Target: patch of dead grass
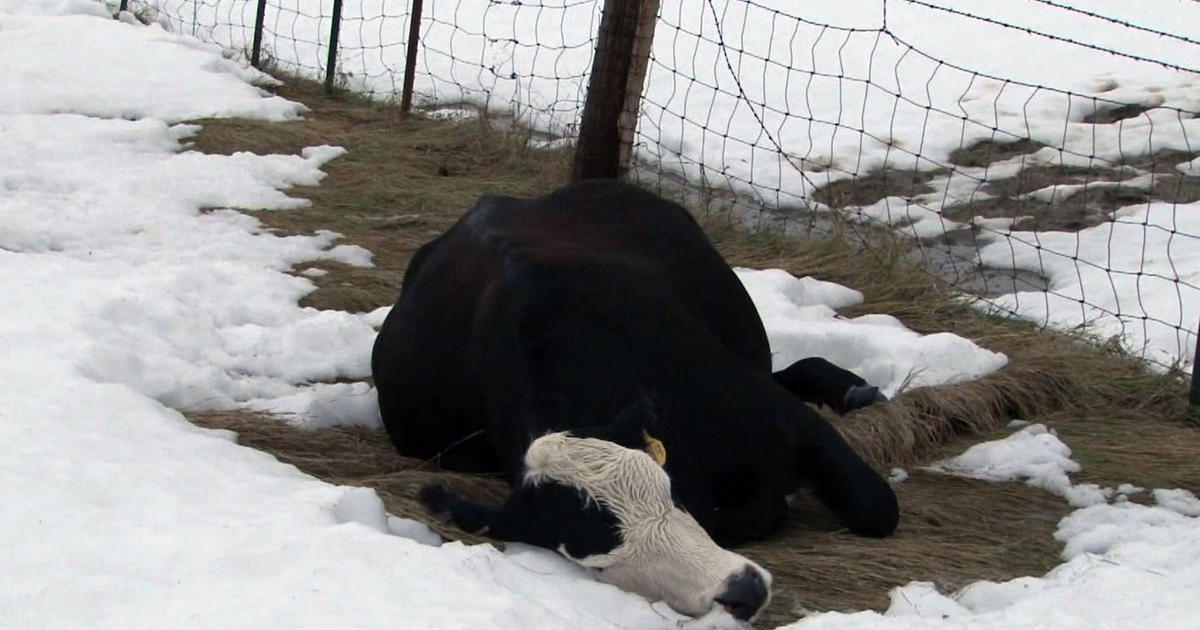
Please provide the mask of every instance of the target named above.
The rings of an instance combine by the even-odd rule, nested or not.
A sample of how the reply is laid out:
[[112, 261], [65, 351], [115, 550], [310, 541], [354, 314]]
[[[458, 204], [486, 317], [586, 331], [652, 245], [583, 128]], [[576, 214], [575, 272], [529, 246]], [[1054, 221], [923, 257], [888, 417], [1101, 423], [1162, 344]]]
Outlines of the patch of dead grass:
[[749, 233], [720, 218], [701, 219], [705, 229], [726, 258], [736, 265], [784, 268], [798, 276], [811, 275], [860, 289], [866, 302], [842, 313], [849, 317], [865, 313], [893, 314], [915, 331], [927, 334], [949, 330], [1010, 357], [1005, 369], [970, 382], [903, 392], [886, 405], [866, 408], [834, 422], [847, 436], [876, 465], [897, 465], [921, 460], [953, 436], [992, 430], [1013, 418], [1031, 418], [1072, 406], [1106, 403], [1121, 406], [1135, 403], [1161, 419], [1186, 417], [1185, 393], [1180, 380], [1148, 373], [1139, 361], [1059, 333], [1040, 330], [1028, 322], [991, 316], [976, 310], [935, 279], [903, 262], [900, 244], [889, 245], [884, 238], [873, 249], [853, 249], [836, 237], [797, 245], [797, 241], [766, 231]]
[[1011, 178], [991, 179], [982, 188], [983, 192], [1000, 197], [1014, 197], [1053, 186], [1093, 183], [1100, 181], [1119, 181], [1136, 175], [1135, 169], [1098, 167], [1092, 168], [1073, 167], [1062, 165], [1025, 165], [1017, 175]]
[[805, 610], [833, 610], [848, 611], [887, 608], [889, 589], [914, 580], [935, 582], [946, 593], [979, 579], [1005, 580], [1024, 575], [1041, 575], [1058, 563], [1059, 546], [1052, 537], [1057, 521], [1069, 512], [1063, 500], [1021, 484], [986, 483], [915, 470], [906, 481], [895, 486], [902, 513], [897, 534], [887, 539], [861, 539], [840, 528], [822, 505], [806, 496], [793, 504], [789, 523], [779, 536], [738, 550], [764, 565], [775, 576], [776, 592], [762, 628], [793, 621]]
[[896, 197], [911, 198], [935, 191], [929, 186], [929, 182], [941, 173], [937, 171], [915, 171], [895, 169], [882, 169], [848, 179], [839, 180], [820, 187], [813, 192], [813, 199], [834, 208], [844, 208], [850, 206], [868, 206], [888, 197]]
[[1034, 153], [1045, 145], [1026, 138], [1006, 142], [991, 140], [983, 140], [966, 147], [958, 149], [951, 153], [949, 161], [953, 164], [969, 167], [978, 167], [985, 166], [1022, 155]]
[[1156, 173], [1153, 182], [1146, 188], [1123, 185], [1090, 186], [1064, 199], [1050, 202], [1016, 196], [1045, 188], [1118, 181], [1134, 176], [1133, 172], [1108, 169], [1093, 170], [1051, 167], [1027, 167], [1015, 178], [991, 181], [982, 188], [985, 192], [998, 196], [946, 207], [941, 214], [954, 221], [969, 222], [974, 217], [1013, 219], [1012, 229], [1026, 231], [1078, 231], [1112, 221], [1115, 211], [1126, 207], [1144, 205], [1154, 201], [1182, 204], [1200, 200], [1200, 177], [1190, 176], [1177, 172]]
[[357, 311], [369, 310], [395, 302], [398, 281], [413, 251], [451, 225], [481, 194], [537, 195], [553, 189], [567, 178], [569, 154], [562, 150], [536, 150], [526, 145], [527, 136], [481, 119], [443, 120], [400, 116], [394, 108], [348, 94], [326, 94], [318, 83], [288, 78], [283, 85], [271, 89], [280, 96], [305, 103], [311, 110], [303, 120], [278, 123], [238, 119], [201, 119], [202, 129], [192, 142], [193, 149], [209, 153], [251, 152], [297, 154], [305, 147], [324, 144], [343, 146], [349, 152], [324, 166], [327, 176], [320, 186], [291, 188], [289, 194], [310, 200], [311, 206], [295, 210], [248, 212], [270, 229], [286, 234], [309, 233], [322, 229], [337, 231], [348, 241], [373, 251], [375, 267], [366, 269], [326, 262], [304, 264], [329, 272], [313, 280], [319, 288], [301, 303], [315, 308]]
[[1098, 107], [1096, 111], [1083, 118], [1081, 122], [1093, 124], [1112, 124], [1125, 120], [1141, 116], [1147, 112], [1150, 108], [1142, 105], [1129, 103], [1121, 105], [1111, 104], [1107, 104], [1102, 107]]

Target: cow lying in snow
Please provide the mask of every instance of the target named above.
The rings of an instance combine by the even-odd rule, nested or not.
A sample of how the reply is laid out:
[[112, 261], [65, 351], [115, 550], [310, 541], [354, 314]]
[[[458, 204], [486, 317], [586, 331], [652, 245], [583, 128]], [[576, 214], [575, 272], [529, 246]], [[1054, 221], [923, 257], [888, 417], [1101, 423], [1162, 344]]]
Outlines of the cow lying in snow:
[[699, 615], [721, 605], [741, 619], [754, 619], [768, 602], [772, 577], [758, 565], [721, 547], [761, 538], [780, 528], [788, 510], [785, 497], [806, 480], [852, 532], [867, 536], [888, 536], [898, 524], [897, 500], [887, 483], [859, 457], [833, 427], [802, 402], [825, 403], [842, 412], [875, 401], [879, 392], [856, 376], [821, 359], [806, 359], [773, 376], [764, 326], [744, 288], [685, 210], [634, 186], [593, 182], [573, 185], [541, 198], [483, 197], [446, 233], [419, 249], [409, 265], [398, 302], [385, 321], [374, 347], [372, 365], [383, 421], [392, 442], [406, 456], [436, 460], [450, 470], [507, 472], [515, 490], [501, 507], [462, 499], [439, 486], [424, 487], [420, 497], [429, 508], [466, 530], [552, 549], [598, 573], [599, 579], [667, 603], [684, 614]]

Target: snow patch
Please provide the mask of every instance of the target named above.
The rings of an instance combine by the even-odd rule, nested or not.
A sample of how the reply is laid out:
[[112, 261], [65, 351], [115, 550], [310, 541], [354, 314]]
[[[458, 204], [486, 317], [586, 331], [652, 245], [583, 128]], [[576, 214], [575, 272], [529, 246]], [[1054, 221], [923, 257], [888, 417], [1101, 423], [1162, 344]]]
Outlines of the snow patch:
[[373, 489], [361, 487], [347, 488], [334, 506], [333, 511], [335, 517], [339, 523], [356, 523], [370, 528], [381, 533], [390, 533], [388, 518], [382, 501]]
[[[158, 26], [129, 25], [112, 19], [96, 19], [94, 11], [89, 15], [72, 14], [81, 4], [59, 2], [59, 17], [32, 17], [0, 12], [0, 28], [5, 34], [6, 47], [0, 48], [0, 65], [12, 72], [0, 90], [0, 114], [51, 114], [69, 112], [107, 119], [155, 119], [172, 122], [212, 117], [255, 117], [276, 120], [296, 119], [307, 109], [303, 105], [265, 94], [247, 82], [266, 79], [265, 75], [243, 63], [227, 60], [216, 46], [201, 43], [190, 37], [168, 33]], [[42, 2], [11, 2], [15, 4], [38, 5]]]
[[346, 627], [489, 627], [501, 628], [672, 628], [680, 618], [578, 572], [533, 572], [490, 546], [441, 545], [413, 523], [388, 518], [375, 491], [324, 484], [266, 454], [234, 444], [231, 432], [199, 429], [164, 404], [195, 409], [247, 406], [292, 414], [297, 424], [377, 423], [373, 392], [366, 384], [339, 382], [367, 377], [371, 344], [385, 309], [362, 315], [298, 307], [314, 284], [289, 272], [313, 259], [370, 265], [366, 250], [338, 245], [334, 232], [280, 237], [234, 207], [285, 211], [305, 204], [283, 193], [288, 186], [319, 184], [322, 165], [342, 152], [334, 147], [313, 147], [298, 155], [204, 155], [182, 144], [198, 130], [177, 120], [235, 115], [271, 119], [295, 118], [304, 108], [261, 93], [245, 81], [264, 79], [207, 45], [148, 26], [123, 24], [97, 9], [98, 18], [75, 14], [83, 3], [0, 0], [0, 11], [17, 6], [23, 14], [0, 13], [6, 44], [0, 57], [15, 74], [0, 86], [0, 345], [5, 349], [0, 369], [0, 569], [7, 578], [0, 592], [0, 615], [6, 628], [131, 628], [153, 623], [170, 628]]
[[782, 270], [753, 270], [734, 269], [758, 310], [770, 341], [774, 370], [782, 369], [803, 358], [822, 357], [859, 375], [891, 397], [903, 388], [938, 385], [971, 380], [1002, 368], [1008, 361], [1005, 355], [981, 348], [969, 340], [950, 333], [921, 335], [908, 329], [896, 318], [881, 314], [870, 314], [848, 319], [840, 317], [835, 309], [860, 304], [863, 298], [860, 292], [831, 283], [808, 278], [797, 278]]
[[1183, 489], [1154, 489], [1152, 495], [1157, 504], [1164, 508], [1189, 517], [1200, 517], [1200, 501], [1191, 491]]
[[1072, 484], [1067, 474], [1081, 470], [1078, 463], [1071, 459], [1071, 451], [1057, 436], [1042, 424], [1032, 424], [1003, 439], [974, 445], [957, 457], [938, 461], [926, 468], [931, 471], [989, 481], [1025, 481], [1028, 485], [1046, 490], [1067, 499], [1072, 506], [1081, 507], [1105, 502], [1112, 494], [1111, 489], [1103, 489], [1094, 484]]
[[384, 306], [367, 313], [360, 315], [361, 320], [368, 325], [376, 329], [382, 326], [383, 323], [392, 308], [391, 306]]
[[292, 393], [270, 398], [257, 398], [245, 401], [244, 407], [281, 416], [293, 425], [305, 429], [316, 429], [334, 426], [361, 426], [369, 428], [382, 428], [376, 392], [373, 387], [364, 382], [349, 383], [318, 383], [302, 386]]
[[1030, 290], [989, 299], [991, 303], [1027, 318], [1067, 330], [1081, 325], [1100, 338], [1116, 337], [1133, 352], [1166, 366], [1180, 360], [1189, 365], [1196, 341], [1194, 332], [1175, 326], [1175, 322], [1189, 323], [1200, 309], [1200, 292], [1186, 287], [1200, 285], [1200, 247], [1195, 247], [1200, 230], [1200, 203], [1186, 204], [1151, 202], [1118, 210], [1113, 221], [1076, 232], [1017, 232], [981, 247], [978, 255], [985, 266], [1031, 270], [1049, 278], [1051, 293]]
[[387, 525], [389, 532], [393, 535], [404, 537], [425, 545], [436, 547], [443, 543], [442, 537], [423, 523], [411, 519], [387, 516]]

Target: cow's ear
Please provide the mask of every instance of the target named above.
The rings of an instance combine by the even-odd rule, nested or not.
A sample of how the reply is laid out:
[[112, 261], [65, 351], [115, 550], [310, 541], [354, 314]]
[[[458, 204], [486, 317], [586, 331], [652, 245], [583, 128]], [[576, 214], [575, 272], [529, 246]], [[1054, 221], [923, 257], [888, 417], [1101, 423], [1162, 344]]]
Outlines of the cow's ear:
[[606, 440], [634, 450], [643, 450], [646, 445], [645, 432], [653, 433], [657, 425], [658, 413], [653, 393], [642, 392], [628, 405], [618, 413], [608, 425], [571, 430], [572, 435], [583, 438], [592, 437]]
[[657, 433], [658, 419], [658, 406], [654, 393], [643, 391], [627, 406], [615, 416], [609, 426], [610, 440], [629, 448], [643, 450], [646, 445], [646, 435]]

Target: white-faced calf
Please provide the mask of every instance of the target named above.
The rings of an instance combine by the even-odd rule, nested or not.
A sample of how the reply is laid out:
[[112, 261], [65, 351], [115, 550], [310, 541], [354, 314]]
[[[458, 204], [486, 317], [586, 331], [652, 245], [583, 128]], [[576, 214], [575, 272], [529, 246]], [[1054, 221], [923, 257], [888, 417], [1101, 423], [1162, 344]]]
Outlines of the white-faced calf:
[[467, 530], [546, 547], [596, 571], [598, 578], [696, 616], [722, 606], [741, 619], [754, 619], [770, 601], [771, 575], [746, 558], [721, 548], [765, 537], [779, 528], [787, 515], [786, 496], [806, 481], [855, 534], [886, 537], [898, 524], [898, 507], [891, 488], [808, 403], [825, 404], [842, 413], [880, 399], [877, 388], [822, 359], [810, 357], [774, 375], [763, 325], [742, 285], [685, 210], [648, 192], [623, 184], [594, 182], [573, 185], [541, 198], [483, 197], [454, 227], [420, 249], [409, 264], [398, 301], [381, 330], [371, 359], [383, 421], [393, 443], [403, 455], [431, 459], [454, 471], [504, 471], [513, 483], [513, 495], [499, 507], [470, 501], [435, 485], [422, 490], [421, 498], [430, 509]]

